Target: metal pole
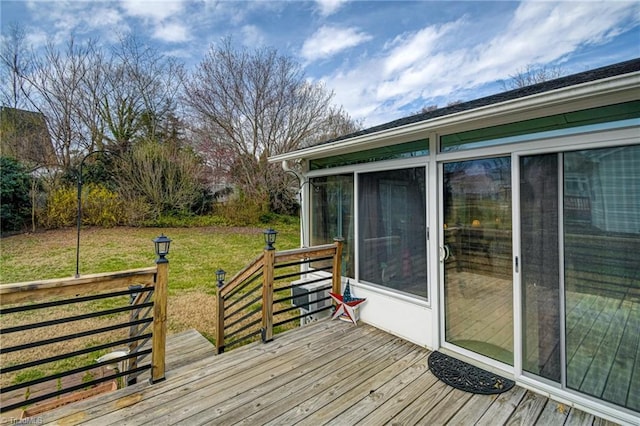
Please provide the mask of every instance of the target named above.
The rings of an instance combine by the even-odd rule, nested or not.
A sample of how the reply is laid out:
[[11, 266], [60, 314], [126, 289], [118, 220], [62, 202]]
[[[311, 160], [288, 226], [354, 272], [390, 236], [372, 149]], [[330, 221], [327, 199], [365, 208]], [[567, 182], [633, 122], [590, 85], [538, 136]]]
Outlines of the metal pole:
[[76, 257], [76, 267], [75, 278], [80, 278], [79, 268], [80, 246], [80, 234], [82, 219], [82, 208], [81, 204], [82, 200], [82, 188], [83, 182], [82, 171], [85, 160], [90, 156], [97, 153], [112, 154], [111, 152], [104, 150], [100, 150], [96, 151], [93, 151], [84, 156], [80, 164], [77, 185], [78, 190], [77, 193], [77, 234]]
[[79, 278], [79, 264], [80, 242], [81, 216], [82, 215], [81, 208], [82, 181], [82, 167], [85, 160], [89, 154], [84, 157], [80, 164], [77, 186], [77, 234], [76, 257], [76, 267], [75, 278]]

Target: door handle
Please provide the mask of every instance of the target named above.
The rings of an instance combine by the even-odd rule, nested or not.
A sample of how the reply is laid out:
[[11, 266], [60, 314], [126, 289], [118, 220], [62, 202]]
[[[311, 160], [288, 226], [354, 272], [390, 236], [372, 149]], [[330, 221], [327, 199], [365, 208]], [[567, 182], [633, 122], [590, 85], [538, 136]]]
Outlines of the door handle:
[[439, 246], [440, 256], [440, 262], [444, 262], [444, 261], [448, 260], [451, 254], [450, 248], [445, 244], [444, 246], [440, 247]]

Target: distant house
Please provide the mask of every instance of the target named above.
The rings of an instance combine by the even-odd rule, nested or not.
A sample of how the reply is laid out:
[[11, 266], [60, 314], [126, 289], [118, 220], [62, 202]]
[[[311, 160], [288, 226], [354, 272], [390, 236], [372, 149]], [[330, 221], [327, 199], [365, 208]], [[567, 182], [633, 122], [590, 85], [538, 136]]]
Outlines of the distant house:
[[[269, 158], [300, 174], [303, 208], [302, 245], [324, 244], [337, 236], [345, 238], [343, 278], [349, 279], [354, 296], [368, 298], [360, 311], [361, 320], [428, 348], [441, 351], [515, 379], [517, 383], [606, 418], [626, 424], [640, 424], [640, 164], [640, 58], [396, 120], [317, 145]], [[310, 275], [323, 275], [323, 271], [310, 271]]]
[[2, 106], [0, 110], [0, 132], [1, 154], [15, 159], [31, 166], [51, 166], [57, 163], [54, 149], [44, 115], [36, 112], [12, 108]]

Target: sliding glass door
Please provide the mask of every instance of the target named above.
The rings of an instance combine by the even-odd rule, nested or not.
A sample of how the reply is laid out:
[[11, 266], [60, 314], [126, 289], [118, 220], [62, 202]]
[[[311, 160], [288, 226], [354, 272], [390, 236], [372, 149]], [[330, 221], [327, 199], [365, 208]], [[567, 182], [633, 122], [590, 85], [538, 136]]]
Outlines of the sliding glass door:
[[561, 386], [638, 411], [640, 406], [640, 246], [640, 145], [520, 157], [520, 189], [522, 317], [522, 336], [523, 369], [527, 372], [556, 382]]
[[448, 163], [443, 165], [443, 206], [444, 220], [442, 232], [444, 240], [442, 245], [444, 305], [444, 336], [446, 342], [507, 364], [513, 365], [513, 306], [511, 196], [511, 157], [500, 157]]

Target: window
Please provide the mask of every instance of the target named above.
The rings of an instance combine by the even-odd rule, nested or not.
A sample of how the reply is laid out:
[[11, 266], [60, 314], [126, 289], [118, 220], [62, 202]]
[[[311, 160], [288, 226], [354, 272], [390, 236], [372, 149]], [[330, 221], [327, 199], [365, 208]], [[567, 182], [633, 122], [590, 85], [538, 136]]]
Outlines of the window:
[[[528, 141], [546, 136], [567, 134], [582, 126], [593, 126], [593, 129], [623, 125], [629, 120], [640, 118], [640, 100], [624, 103], [571, 112], [506, 124], [447, 135], [443, 135], [440, 139], [440, 152], [446, 152]], [[585, 131], [584, 127], [578, 131]]]
[[[310, 182], [311, 194], [310, 213], [311, 225], [310, 229], [311, 245], [316, 245], [332, 243], [334, 238], [339, 237], [344, 239], [342, 266], [342, 275], [354, 278], [354, 266], [353, 262], [354, 252], [353, 236], [354, 232], [353, 203], [353, 174], [348, 174], [312, 178]], [[325, 266], [317, 262], [313, 266], [318, 268]]]
[[358, 191], [359, 225], [359, 279], [388, 288], [422, 297], [427, 299], [426, 217], [426, 171], [424, 167], [360, 174]]
[[416, 141], [355, 152], [338, 155], [319, 159], [310, 160], [310, 169], [315, 170], [342, 166], [366, 163], [403, 158], [408, 158], [425, 156], [429, 155], [429, 139], [424, 139]]
[[567, 387], [580, 391], [637, 411], [640, 407], [639, 359], [637, 353], [640, 322], [640, 267], [638, 261], [640, 246], [640, 145], [564, 153], [563, 159], [564, 179], [563, 215], [564, 225], [564, 260]]

